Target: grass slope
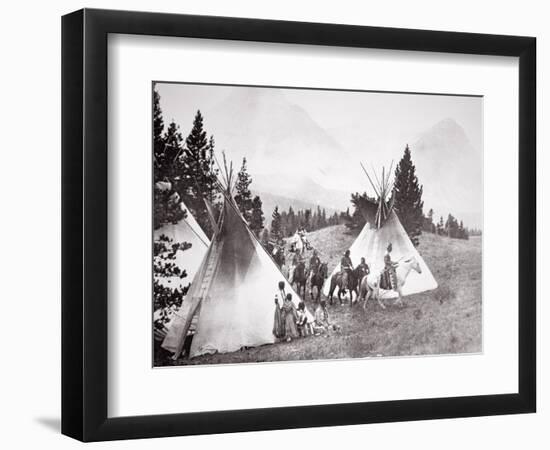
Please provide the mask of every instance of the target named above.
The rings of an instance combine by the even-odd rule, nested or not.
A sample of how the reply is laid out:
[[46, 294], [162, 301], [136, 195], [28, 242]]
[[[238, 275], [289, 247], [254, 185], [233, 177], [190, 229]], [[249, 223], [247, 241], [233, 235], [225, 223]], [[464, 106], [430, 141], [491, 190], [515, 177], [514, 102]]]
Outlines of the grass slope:
[[[279, 343], [231, 353], [202, 356], [190, 360], [182, 358], [173, 363], [166, 355], [159, 355], [158, 365], [212, 364], [296, 360], [310, 360], [383, 356], [426, 355], [481, 352], [482, 348], [482, 288], [481, 237], [474, 237], [467, 241], [426, 234], [421, 236], [419, 250], [439, 284], [437, 290], [405, 297], [406, 307], [395, 307], [392, 300], [387, 300], [387, 309], [383, 310], [371, 300], [365, 311], [361, 305], [350, 307], [349, 303], [342, 306], [336, 304], [329, 309], [331, 321], [341, 326], [341, 332], [325, 337], [310, 336], [287, 343]], [[310, 239], [315, 247], [319, 249], [322, 259], [329, 263], [329, 272], [335, 266], [342, 254], [354, 241], [355, 235], [349, 234], [343, 224], [311, 233]], [[313, 310], [315, 306], [308, 298], [305, 303]]]

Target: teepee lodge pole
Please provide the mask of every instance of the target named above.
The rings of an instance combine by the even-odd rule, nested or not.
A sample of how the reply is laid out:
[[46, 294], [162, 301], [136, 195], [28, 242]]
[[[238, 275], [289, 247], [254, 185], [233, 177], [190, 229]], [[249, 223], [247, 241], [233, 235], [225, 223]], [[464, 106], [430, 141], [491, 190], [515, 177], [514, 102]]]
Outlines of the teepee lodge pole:
[[360, 163], [361, 166], [369, 181], [374, 191], [377, 196], [381, 196], [380, 195], [376, 187], [362, 163]]

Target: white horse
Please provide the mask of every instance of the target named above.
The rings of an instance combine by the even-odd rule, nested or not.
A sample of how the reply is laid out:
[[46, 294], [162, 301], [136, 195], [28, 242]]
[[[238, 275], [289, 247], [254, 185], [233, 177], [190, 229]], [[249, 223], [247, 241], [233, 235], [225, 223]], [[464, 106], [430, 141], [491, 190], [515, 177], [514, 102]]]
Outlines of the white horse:
[[[382, 309], [386, 309], [384, 305], [381, 301], [380, 294], [380, 283], [382, 272], [380, 271], [375, 271], [362, 278], [359, 298], [364, 299], [364, 308], [366, 309], [368, 300], [372, 294]], [[396, 303], [403, 305], [402, 294], [402, 289], [411, 270], [415, 270], [418, 274], [422, 273], [420, 265], [414, 256], [399, 262], [396, 271], [396, 279], [397, 279], [395, 291], [397, 292], [398, 296]]]
[[290, 239], [290, 243], [294, 248], [294, 249], [299, 255], [303, 255], [305, 252], [307, 245], [305, 237], [303, 237], [298, 233], [300, 232], [296, 232]]

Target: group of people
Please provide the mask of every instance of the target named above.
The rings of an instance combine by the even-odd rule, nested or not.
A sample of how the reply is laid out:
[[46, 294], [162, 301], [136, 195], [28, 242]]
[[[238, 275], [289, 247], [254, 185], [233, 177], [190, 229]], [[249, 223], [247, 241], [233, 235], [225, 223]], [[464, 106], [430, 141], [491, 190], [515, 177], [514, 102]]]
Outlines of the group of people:
[[[340, 329], [335, 325], [330, 323], [328, 310], [325, 301], [321, 300], [316, 308], [313, 320], [310, 324], [304, 301], [300, 301], [296, 307], [291, 293], [285, 292], [285, 281], [279, 281], [278, 290], [275, 296], [275, 307], [273, 333], [278, 340], [288, 342], [311, 333], [316, 335], [327, 334], [331, 330]], [[396, 269], [399, 263], [392, 260], [391, 255], [393, 247], [389, 241], [384, 256], [384, 269], [381, 275], [381, 287], [387, 289], [395, 289], [397, 281]], [[363, 256], [358, 266], [354, 267], [350, 254], [350, 250], [346, 250], [340, 262], [341, 274], [350, 274], [353, 270], [360, 280], [370, 273], [370, 268]], [[309, 273], [308, 282], [319, 269], [321, 262], [317, 250], [314, 250], [309, 262]], [[298, 253], [295, 253], [291, 264], [295, 267], [303, 261]], [[289, 274], [292, 276], [292, 269]]]
[[[381, 287], [387, 289], [395, 289], [397, 282], [397, 278], [396, 269], [399, 263], [392, 260], [391, 255], [393, 247], [391, 242], [389, 242], [384, 255], [384, 269], [382, 273]], [[345, 254], [341, 259], [340, 265], [341, 269], [341, 273], [349, 273], [354, 270], [356, 270], [360, 280], [361, 279], [370, 273], [370, 269], [363, 256], [361, 258], [361, 262], [355, 269], [351, 260], [350, 254], [350, 250], [346, 250]]]
[[292, 294], [285, 292], [285, 281], [280, 281], [278, 285], [278, 290], [275, 295], [275, 306], [273, 332], [274, 336], [279, 340], [288, 342], [311, 333], [315, 335], [327, 334], [329, 330], [338, 328], [329, 322], [329, 314], [324, 301], [320, 302], [316, 309], [313, 321], [311, 323], [306, 310], [304, 301], [299, 302], [298, 307], [294, 304]]

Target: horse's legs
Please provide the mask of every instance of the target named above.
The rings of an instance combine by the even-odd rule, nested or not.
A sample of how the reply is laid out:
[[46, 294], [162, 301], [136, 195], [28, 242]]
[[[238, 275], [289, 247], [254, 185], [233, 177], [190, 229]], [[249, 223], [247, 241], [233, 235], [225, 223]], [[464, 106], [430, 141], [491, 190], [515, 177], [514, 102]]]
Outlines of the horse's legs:
[[377, 286], [375, 292], [376, 295], [375, 295], [379, 305], [382, 309], [386, 309], [386, 308], [382, 302], [381, 299], [380, 294], [380, 290], [379, 286]]
[[363, 306], [366, 311], [367, 308], [367, 304], [371, 294], [371, 291], [369, 287], [367, 285], [365, 297], [364, 299], [364, 303]]
[[397, 289], [398, 296], [397, 303], [398, 304], [401, 306], [405, 306], [405, 303], [403, 302], [401, 289], [399, 286]]

